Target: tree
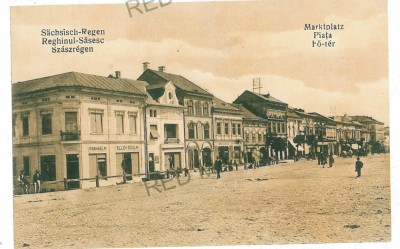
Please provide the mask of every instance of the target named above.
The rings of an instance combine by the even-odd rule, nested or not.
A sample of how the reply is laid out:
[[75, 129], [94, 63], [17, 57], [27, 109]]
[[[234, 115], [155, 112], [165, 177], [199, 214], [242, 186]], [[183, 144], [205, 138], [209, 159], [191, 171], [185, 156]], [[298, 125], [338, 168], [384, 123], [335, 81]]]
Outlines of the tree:
[[310, 146], [311, 146], [311, 150], [309, 151], [314, 151], [316, 140], [316, 136], [314, 135], [307, 135], [306, 139], [306, 143]]
[[296, 145], [297, 152], [296, 150], [296, 155], [298, 155], [298, 147], [306, 142], [305, 136], [303, 135], [296, 135], [296, 136], [293, 140], [293, 141], [297, 146]]

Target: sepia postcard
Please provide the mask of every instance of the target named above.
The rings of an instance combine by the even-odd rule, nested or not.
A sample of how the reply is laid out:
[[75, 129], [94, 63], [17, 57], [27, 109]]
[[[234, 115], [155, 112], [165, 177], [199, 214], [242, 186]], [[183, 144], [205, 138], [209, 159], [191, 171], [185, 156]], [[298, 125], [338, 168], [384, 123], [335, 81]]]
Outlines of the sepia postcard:
[[0, 248], [126, 248], [171, 247], [318, 248], [395, 248], [398, 243], [398, 208], [396, 159], [397, 147], [396, 118], [398, 86], [393, 86], [390, 46], [390, 1], [324, 0], [203, 1], [197, 2], [166, 0], [124, 0], [119, 2], [12, 3], [8, 6], [10, 43], [9, 79], [8, 86], [9, 103], [4, 121], [9, 134], [5, 165], [8, 200], [1, 205], [10, 207], [6, 221], [13, 223], [8, 240], [0, 237]]

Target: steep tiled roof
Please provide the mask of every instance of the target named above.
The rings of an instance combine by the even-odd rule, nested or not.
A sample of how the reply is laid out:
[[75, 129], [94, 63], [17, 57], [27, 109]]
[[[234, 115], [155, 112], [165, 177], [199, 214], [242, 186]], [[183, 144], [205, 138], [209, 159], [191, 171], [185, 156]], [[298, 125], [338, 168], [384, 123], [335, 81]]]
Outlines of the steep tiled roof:
[[301, 119], [301, 118], [293, 109], [289, 108], [287, 110], [287, 116], [288, 118]]
[[283, 103], [283, 104], [285, 103], [273, 97], [269, 94], [261, 94], [263, 95], [259, 95], [259, 96], [264, 98], [265, 99], [269, 101], [279, 103]]
[[354, 122], [355, 121], [362, 123], [372, 123], [384, 125], [382, 124], [385, 124], [379, 121], [374, 119], [374, 118], [367, 116], [363, 116], [365, 115], [361, 116], [357, 115], [358, 116], [350, 116]]
[[199, 93], [200, 94], [212, 96], [212, 94], [208, 92], [194, 83], [180, 75], [177, 75], [150, 69], [148, 69], [137, 79], [139, 80], [143, 80], [147, 82], [152, 85], [157, 84], [167, 83], [168, 81], [172, 81], [172, 82], [176, 87], [185, 92]]
[[309, 113], [309, 114], [315, 117], [314, 120], [316, 122], [321, 122], [329, 124], [336, 124], [336, 122], [332, 119], [329, 118], [325, 116], [315, 112], [313, 112]]
[[222, 100], [218, 98], [214, 97], [214, 101], [215, 105], [213, 106], [217, 109], [220, 109], [234, 111], [240, 111], [240, 110], [231, 104], [223, 101], [224, 100]]
[[261, 120], [266, 121], [268, 120], [264, 119], [263, 118], [258, 116], [245, 107], [243, 104], [239, 104], [237, 105], [240, 110], [243, 111], [243, 117], [244, 119], [248, 119]]
[[64, 87], [81, 87], [114, 91], [122, 92], [141, 95], [145, 95], [146, 93], [143, 86], [148, 84], [147, 83], [129, 79], [119, 78], [106, 77], [82, 73], [72, 72], [69, 72], [60, 74], [26, 81], [16, 83], [12, 84], [12, 91], [13, 95], [39, 91], [53, 88]]

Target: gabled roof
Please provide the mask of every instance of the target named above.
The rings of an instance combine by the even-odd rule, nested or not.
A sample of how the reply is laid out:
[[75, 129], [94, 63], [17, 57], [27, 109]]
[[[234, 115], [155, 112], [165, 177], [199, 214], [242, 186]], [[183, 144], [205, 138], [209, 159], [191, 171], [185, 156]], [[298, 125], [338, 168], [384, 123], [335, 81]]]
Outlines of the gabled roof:
[[159, 84], [165, 84], [170, 81], [179, 89], [185, 92], [188, 92], [198, 94], [206, 95], [212, 97], [213, 95], [197, 85], [189, 80], [182, 76], [154, 70], [150, 69], [146, 69], [144, 73], [137, 79], [140, 80], [148, 82], [150, 85]]
[[300, 119], [301, 119], [300, 115], [297, 114], [292, 108], [288, 108], [287, 111], [287, 118]]
[[323, 122], [323, 123], [335, 125], [337, 123], [334, 120], [327, 117], [316, 112], [310, 112], [309, 114], [315, 117], [314, 120], [316, 122]]
[[238, 104], [236, 105], [242, 112], [243, 110], [243, 118], [245, 119], [249, 119], [263, 121], [267, 121], [267, 120], [263, 118], [258, 116], [252, 112], [252, 111], [248, 109], [242, 104]]
[[287, 106], [288, 104], [281, 101], [273, 97], [269, 94], [259, 94], [246, 90], [233, 102], [236, 103], [242, 103], [250, 100], [251, 101], [255, 100], [258, 101], [263, 101], [275, 103]]
[[121, 78], [114, 78], [94, 75], [82, 73], [74, 72], [61, 73], [63, 74], [54, 75], [36, 79], [20, 82], [12, 84], [12, 94], [15, 95], [22, 94], [50, 89], [54, 88], [65, 87], [80, 87], [113, 91], [135, 94], [140, 95], [146, 95], [145, 90], [142, 86], [148, 83], [139, 81]]
[[223, 101], [224, 100], [222, 100], [218, 98], [214, 97], [214, 108], [223, 110], [234, 111], [240, 111], [240, 110], [231, 104]]
[[384, 123], [374, 119], [374, 118], [367, 116], [361, 115], [363, 116], [357, 115], [355, 116], [349, 116], [353, 119], [352, 120], [356, 121], [360, 123], [377, 124], [384, 125]]

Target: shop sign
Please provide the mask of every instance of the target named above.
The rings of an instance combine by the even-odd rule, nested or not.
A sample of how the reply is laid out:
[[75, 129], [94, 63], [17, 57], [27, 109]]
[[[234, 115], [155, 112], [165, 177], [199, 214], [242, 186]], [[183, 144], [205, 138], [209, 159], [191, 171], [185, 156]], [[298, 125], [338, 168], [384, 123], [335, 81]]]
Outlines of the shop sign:
[[89, 150], [89, 153], [105, 153], [107, 151], [107, 147], [105, 146], [90, 146], [88, 150]]
[[116, 147], [116, 151], [119, 152], [123, 152], [137, 150], [139, 149], [139, 146], [137, 145], [117, 145]]

